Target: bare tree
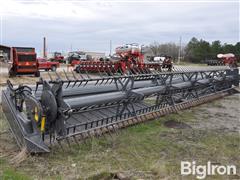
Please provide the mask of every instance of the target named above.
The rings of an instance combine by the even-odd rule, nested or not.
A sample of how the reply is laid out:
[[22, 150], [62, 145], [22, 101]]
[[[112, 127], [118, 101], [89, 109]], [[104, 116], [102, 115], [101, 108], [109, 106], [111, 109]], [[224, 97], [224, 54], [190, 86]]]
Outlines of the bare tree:
[[153, 43], [149, 45], [149, 49], [150, 49], [154, 56], [158, 56], [159, 54], [159, 43], [155, 41], [154, 43], [153, 41]]
[[175, 59], [179, 58], [178, 57], [179, 49], [179, 45], [177, 45], [174, 43], [169, 43], [159, 44], [158, 42], [154, 42], [150, 44], [148, 48], [150, 49], [150, 53], [154, 56], [158, 56], [165, 55], [171, 56]]

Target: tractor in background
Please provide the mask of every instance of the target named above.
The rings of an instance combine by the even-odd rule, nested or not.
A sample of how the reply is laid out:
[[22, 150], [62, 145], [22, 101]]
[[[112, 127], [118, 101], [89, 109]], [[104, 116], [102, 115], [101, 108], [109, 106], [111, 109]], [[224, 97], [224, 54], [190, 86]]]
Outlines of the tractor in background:
[[81, 61], [91, 61], [93, 60], [92, 57], [85, 52], [83, 51], [72, 51], [74, 52], [69, 52], [68, 55], [67, 59], [68, 63], [72, 65], [73, 66], [77, 65], [81, 63]]
[[54, 56], [48, 59], [53, 62], [66, 63], [66, 60], [65, 60], [63, 55], [59, 52], [54, 52], [53, 55]]
[[115, 49], [116, 53], [116, 55], [120, 57], [120, 59], [117, 64], [116, 62], [114, 68], [116, 71], [119, 70], [123, 72], [132, 71], [137, 68], [140, 69], [144, 68], [144, 56], [141, 50], [141, 46], [140, 48], [139, 45], [135, 43], [132, 44], [128, 44], [118, 47]]

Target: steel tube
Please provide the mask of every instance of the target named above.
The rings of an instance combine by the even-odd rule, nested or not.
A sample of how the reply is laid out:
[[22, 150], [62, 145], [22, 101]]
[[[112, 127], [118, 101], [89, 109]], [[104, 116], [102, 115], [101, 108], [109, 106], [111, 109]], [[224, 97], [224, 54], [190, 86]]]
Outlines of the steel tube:
[[[117, 92], [113, 92], [105, 93], [94, 95], [89, 95], [71, 98], [65, 98], [64, 101], [73, 109], [83, 108], [84, 107], [94, 105], [98, 105], [116, 102], [120, 102], [128, 98], [128, 93], [130, 92], [125, 91], [119, 91]], [[135, 95], [135, 96], [139, 95], [139, 97], [144, 96], [149, 96], [156, 93], [161, 93], [165, 92], [166, 88], [165, 84], [160, 86], [148, 87], [147, 87], [135, 89], [131, 90], [131, 93]], [[185, 88], [190, 87], [192, 86], [192, 82], [185, 82], [181, 83], [178, 83], [173, 86], [175, 88]]]

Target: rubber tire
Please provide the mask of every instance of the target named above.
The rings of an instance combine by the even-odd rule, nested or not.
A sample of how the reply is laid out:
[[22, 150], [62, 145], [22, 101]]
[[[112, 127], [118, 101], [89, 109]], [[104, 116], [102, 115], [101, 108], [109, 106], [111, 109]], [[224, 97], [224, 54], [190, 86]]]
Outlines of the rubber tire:
[[55, 72], [57, 68], [56, 66], [52, 66], [51, 68], [52, 69], [50, 70]]
[[15, 71], [11, 68], [9, 71], [9, 78], [14, 77], [16, 77], [16, 72], [13, 72]]
[[40, 71], [37, 71], [36, 73], [35, 71], [35, 75], [34, 73], [35, 77], [40, 77]]
[[80, 73], [80, 67], [78, 65], [75, 69], [76, 73]]

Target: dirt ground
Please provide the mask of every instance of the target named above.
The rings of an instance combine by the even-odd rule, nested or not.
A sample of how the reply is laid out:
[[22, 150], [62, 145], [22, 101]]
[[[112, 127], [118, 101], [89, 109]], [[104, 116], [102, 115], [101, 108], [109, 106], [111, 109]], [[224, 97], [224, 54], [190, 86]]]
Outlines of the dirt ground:
[[[0, 138], [0, 161], [1, 165], [0, 172], [0, 178], [7, 179], [93, 179], [182, 179], [179, 168], [181, 160], [195, 160], [199, 162], [205, 163], [209, 160], [222, 164], [233, 164], [240, 168], [240, 115], [239, 102], [240, 94], [235, 94], [225, 98], [184, 111], [177, 114], [172, 114], [150, 122], [121, 130], [116, 134], [109, 135], [99, 138], [90, 139], [83, 143], [79, 146], [75, 145], [70, 149], [63, 151], [59, 149], [52, 150], [50, 154], [35, 155], [31, 156], [20, 152], [11, 134], [8, 130], [4, 116], [1, 111]], [[240, 179], [240, 174], [232, 177], [222, 177], [216, 176], [212, 179]], [[183, 179], [195, 179], [192, 175]]]
[[198, 107], [199, 111], [197, 111], [195, 115], [201, 119], [201, 121], [197, 121], [190, 125], [194, 128], [206, 130], [220, 130], [223, 132], [227, 132], [240, 133], [240, 110], [239, 106], [240, 100], [240, 94], [234, 94], [223, 99], [203, 106]]
[[[18, 76], [13, 78], [9, 78], [8, 73], [8, 68], [6, 64], [0, 63], [0, 77], [1, 75], [0, 82], [0, 87], [2, 87], [6, 85], [6, 81], [9, 79], [14, 85], [25, 84], [35, 84], [35, 82], [39, 80], [39, 77], [35, 77], [32, 75], [26, 75]], [[57, 69], [57, 73], [59, 73], [62, 78], [65, 78], [65, 75], [63, 71], [65, 71], [71, 78], [72, 74], [71, 71], [72, 69], [67, 67], [67, 65], [63, 64]], [[45, 70], [40, 70], [40, 76], [44, 79], [50, 79], [49, 75], [48, 74], [52, 75], [53, 78], [57, 76], [56, 75], [55, 73], [50, 71], [49, 72], [43, 71]]]

